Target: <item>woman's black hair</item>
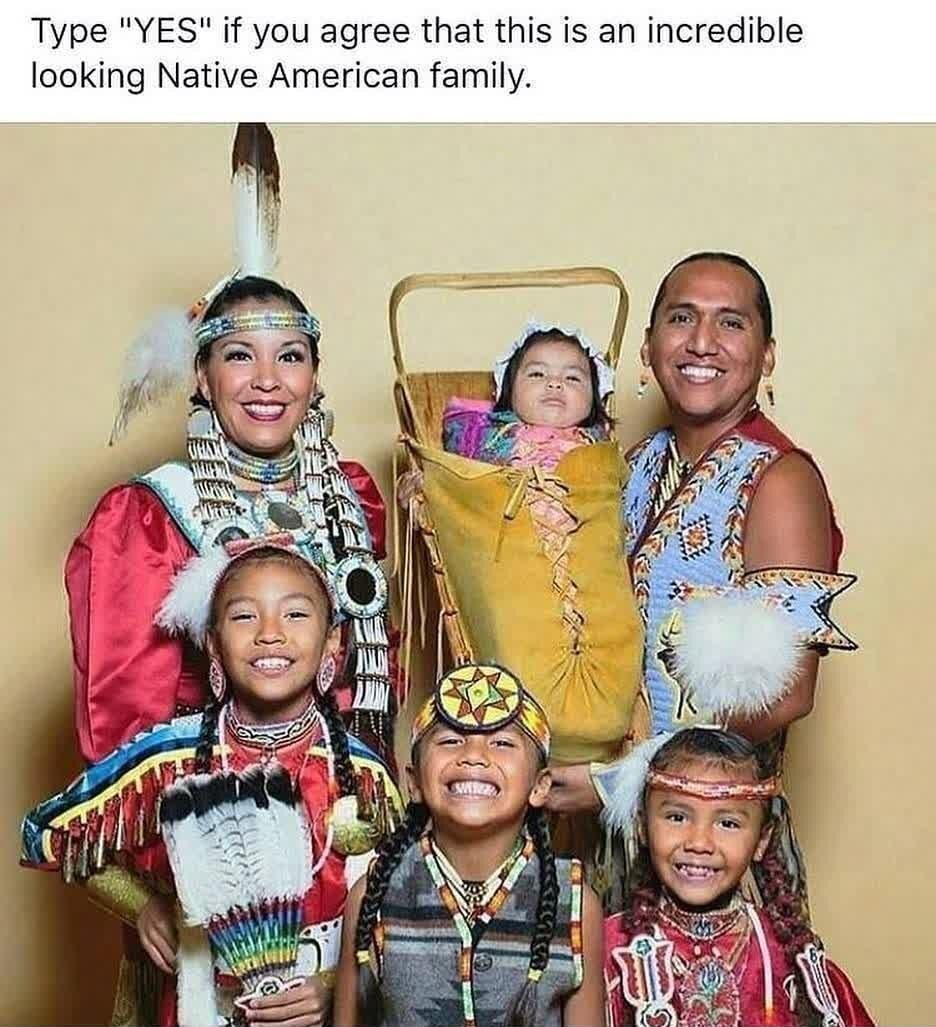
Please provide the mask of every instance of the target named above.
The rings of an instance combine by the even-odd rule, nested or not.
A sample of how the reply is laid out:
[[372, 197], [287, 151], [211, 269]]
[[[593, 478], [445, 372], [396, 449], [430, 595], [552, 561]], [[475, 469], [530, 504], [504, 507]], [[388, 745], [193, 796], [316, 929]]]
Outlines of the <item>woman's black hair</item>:
[[590, 372], [592, 391], [592, 405], [588, 415], [578, 426], [583, 427], [599, 427], [608, 428], [610, 423], [599, 392], [599, 379], [595, 361], [576, 337], [556, 328], [553, 328], [532, 333], [511, 357], [506, 368], [500, 393], [493, 408], [495, 412], [509, 412], [513, 410], [512, 401], [512, 393], [521, 362], [528, 349], [537, 343], [547, 341], [557, 341], [570, 342], [581, 348], [587, 359]]
[[713, 251], [700, 251], [687, 256], [674, 265], [666, 274], [659, 286], [652, 305], [649, 320], [649, 327], [652, 331], [656, 317], [665, 295], [667, 285], [672, 275], [679, 269], [688, 264], [700, 261], [711, 261], [727, 263], [740, 268], [747, 272], [753, 278], [756, 288], [755, 304], [761, 319], [765, 340], [771, 340], [773, 331], [772, 307], [764, 279], [754, 266], [741, 256], [729, 252]]
[[[260, 303], [271, 302], [281, 302], [301, 313], [308, 313], [306, 306], [295, 292], [270, 279], [257, 276], [247, 276], [232, 279], [221, 289], [208, 305], [200, 320], [205, 322], [223, 314], [236, 305], [246, 300], [253, 300]], [[203, 367], [209, 358], [213, 344], [209, 344], [198, 350], [195, 360], [196, 369]], [[312, 337], [308, 337], [312, 365], [317, 367], [320, 360], [318, 341]], [[194, 405], [205, 407], [208, 403], [197, 389], [189, 401]]]

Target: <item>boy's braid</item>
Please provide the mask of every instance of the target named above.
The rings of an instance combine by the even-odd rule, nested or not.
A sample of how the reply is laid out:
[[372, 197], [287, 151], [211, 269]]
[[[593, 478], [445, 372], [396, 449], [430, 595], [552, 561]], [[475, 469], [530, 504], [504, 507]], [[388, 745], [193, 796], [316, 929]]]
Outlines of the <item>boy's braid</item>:
[[427, 807], [421, 803], [410, 802], [407, 806], [403, 821], [395, 831], [378, 846], [376, 858], [368, 873], [366, 889], [361, 904], [355, 938], [355, 950], [359, 952], [369, 949], [375, 925], [392, 876], [407, 849], [417, 841], [428, 823], [429, 815]]
[[533, 841], [539, 861], [539, 894], [533, 938], [531, 944], [531, 970], [545, 970], [548, 963], [550, 946], [556, 927], [559, 890], [555, 857], [551, 844], [548, 823], [544, 812], [540, 807], [529, 810], [527, 818], [527, 826]]

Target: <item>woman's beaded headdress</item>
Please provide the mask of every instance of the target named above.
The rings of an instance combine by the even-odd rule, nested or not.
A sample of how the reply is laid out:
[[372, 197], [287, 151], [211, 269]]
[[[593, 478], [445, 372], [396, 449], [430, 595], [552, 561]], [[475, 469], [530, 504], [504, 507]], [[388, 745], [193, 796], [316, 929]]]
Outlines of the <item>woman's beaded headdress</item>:
[[[279, 166], [272, 135], [265, 124], [239, 124], [232, 151], [232, 181], [234, 200], [235, 271], [221, 280], [188, 310], [161, 312], [135, 342], [128, 354], [112, 442], [121, 436], [131, 416], [177, 389], [192, 388], [197, 351], [234, 331], [293, 328], [317, 343], [322, 330], [313, 314], [291, 309], [226, 311], [205, 321], [202, 317], [214, 298], [232, 281], [249, 276], [270, 279], [276, 269], [280, 206]], [[388, 643], [385, 620], [388, 588], [375, 556], [367, 523], [355, 492], [339, 464], [337, 452], [330, 439], [330, 416], [314, 401], [295, 435], [294, 450], [284, 468], [294, 476], [306, 515], [297, 519], [295, 510], [279, 509], [289, 504], [270, 502], [269, 524], [262, 532], [292, 531], [301, 550], [322, 555], [342, 619], [350, 621], [350, 649], [354, 655], [355, 691], [352, 706], [357, 717], [377, 718], [376, 732], [388, 735], [390, 696]], [[257, 527], [244, 513], [234, 478], [235, 460], [244, 458], [238, 472], [266, 485], [282, 480], [276, 460], [248, 475], [250, 454], [236, 454], [212, 409], [196, 407], [188, 420], [188, 452], [202, 533], [197, 544], [202, 557], [220, 561], [217, 544], [256, 537]], [[191, 582], [199, 577], [192, 569]]]

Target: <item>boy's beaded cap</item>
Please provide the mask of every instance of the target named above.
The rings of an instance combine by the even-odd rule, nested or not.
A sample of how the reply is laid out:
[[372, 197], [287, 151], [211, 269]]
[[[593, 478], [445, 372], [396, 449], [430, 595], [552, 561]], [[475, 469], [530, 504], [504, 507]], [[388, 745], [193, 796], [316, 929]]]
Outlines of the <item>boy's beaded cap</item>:
[[517, 677], [504, 668], [490, 664], [468, 664], [456, 668], [443, 676], [413, 721], [410, 748], [414, 747], [435, 723], [446, 723], [460, 733], [487, 733], [501, 729], [515, 722], [530, 736], [545, 760], [550, 754], [550, 732], [546, 714], [530, 693], [525, 690]]

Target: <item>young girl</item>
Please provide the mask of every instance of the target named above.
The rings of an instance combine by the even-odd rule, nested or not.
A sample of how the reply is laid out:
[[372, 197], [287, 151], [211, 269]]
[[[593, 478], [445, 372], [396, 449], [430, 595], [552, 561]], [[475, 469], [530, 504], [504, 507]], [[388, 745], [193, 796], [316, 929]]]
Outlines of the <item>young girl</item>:
[[443, 450], [408, 442], [422, 473], [408, 480], [401, 492], [427, 542], [446, 615], [457, 614], [465, 645], [454, 661], [480, 657], [513, 668], [546, 711], [554, 736], [553, 760], [558, 764], [586, 764], [618, 757], [631, 727], [633, 707], [638, 693], [642, 637], [626, 564], [620, 526], [621, 464], [605, 409], [613, 388], [613, 373], [601, 355], [580, 332], [532, 321], [494, 367], [494, 400], [449, 399], [443, 418]]
[[[695, 727], [672, 734], [651, 759], [645, 775], [637, 774], [632, 787], [642, 790], [638, 816], [639, 855], [632, 871], [629, 905], [605, 924], [605, 970], [609, 1024], [733, 1027], [749, 1025], [864, 1027], [873, 1023], [844, 974], [826, 958], [820, 942], [802, 919], [799, 902], [778, 849], [779, 834], [773, 831], [772, 803], [781, 803], [780, 784], [758, 750], [742, 736], [721, 729]], [[761, 909], [743, 899], [739, 886], [750, 869], [763, 899]]]
[[381, 847], [365, 881], [358, 882], [349, 898], [335, 1003], [335, 1022], [338, 1027], [379, 1024], [436, 1027], [513, 1024], [596, 1025], [602, 1020], [601, 953], [601, 911], [596, 897], [583, 882], [581, 863], [554, 858], [541, 808], [549, 789], [549, 728], [542, 710], [513, 675], [496, 666], [465, 665], [443, 677], [413, 723], [410, 776], [412, 796], [403, 825]]
[[[299, 875], [308, 885], [304, 895], [297, 896], [299, 928], [296, 958], [286, 957], [278, 972], [290, 987], [261, 998], [254, 991], [243, 1014], [251, 1021], [321, 1023], [326, 1011], [331, 974], [337, 962], [343, 908], [346, 895], [346, 856], [370, 849], [382, 833], [392, 831], [397, 794], [383, 766], [373, 753], [345, 732], [330, 686], [334, 683], [339, 632], [332, 586], [320, 568], [290, 548], [288, 536], [274, 540], [277, 544], [244, 547], [233, 556], [221, 547], [208, 556], [194, 559], [178, 577], [160, 616], [165, 627], [186, 631], [209, 650], [214, 701], [204, 712], [156, 725], [93, 765], [65, 791], [38, 806], [23, 822], [23, 863], [62, 872], [66, 880], [84, 881], [99, 872], [119, 875], [112, 891], [124, 895], [115, 910], [136, 926], [141, 946], [164, 975], [179, 974], [178, 996], [174, 977], [154, 975], [159, 1006], [147, 1023], [202, 1025], [232, 1014], [234, 1001], [246, 991], [238, 966], [220, 956], [188, 928], [180, 937], [174, 883], [185, 901], [190, 878], [210, 866], [209, 889], [232, 886], [246, 904], [250, 880], [239, 881], [240, 866], [223, 873], [222, 861], [205, 860], [205, 867], [172, 859], [175, 850], [166, 824], [192, 829], [192, 801], [228, 809], [236, 798], [259, 796], [246, 811], [258, 816], [284, 795], [299, 807], [308, 872]], [[259, 866], [266, 867], [275, 847], [261, 831]], [[216, 828], [221, 852], [231, 823]], [[227, 808], [217, 790], [228, 787]]]

